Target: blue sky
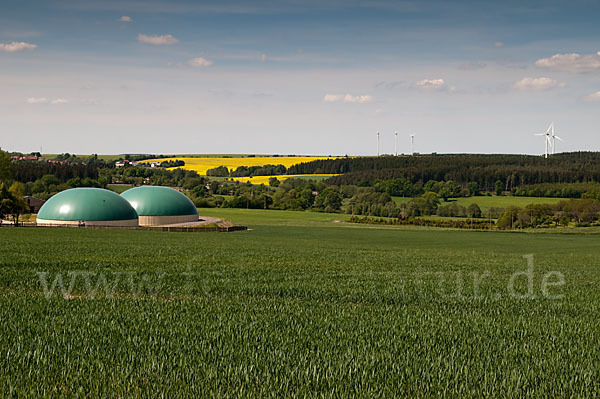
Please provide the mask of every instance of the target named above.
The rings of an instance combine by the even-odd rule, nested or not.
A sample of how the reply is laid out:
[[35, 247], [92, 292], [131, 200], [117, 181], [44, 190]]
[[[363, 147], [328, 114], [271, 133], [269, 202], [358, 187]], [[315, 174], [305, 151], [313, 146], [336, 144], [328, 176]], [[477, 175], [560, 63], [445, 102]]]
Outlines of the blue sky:
[[345, 1], [51, 1], [3, 1], [0, 21], [0, 146], [8, 150], [81, 153], [250, 153], [367, 155], [376, 153], [376, 131], [381, 131], [381, 153], [394, 152], [394, 131], [399, 133], [399, 152], [410, 152], [409, 134], [414, 132], [416, 152], [542, 153], [544, 139], [532, 135], [545, 130], [552, 120], [563, 140], [556, 151], [600, 150], [600, 23], [600, 3], [589, 1]]

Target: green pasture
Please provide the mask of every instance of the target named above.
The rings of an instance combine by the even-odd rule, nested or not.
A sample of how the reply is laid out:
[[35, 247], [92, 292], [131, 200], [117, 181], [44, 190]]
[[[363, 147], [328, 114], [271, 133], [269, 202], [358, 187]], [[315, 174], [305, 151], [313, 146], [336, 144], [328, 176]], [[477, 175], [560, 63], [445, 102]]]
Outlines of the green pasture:
[[129, 189], [134, 187], [133, 185], [125, 184], [108, 184], [106, 188], [119, 194], [120, 194]]
[[[312, 175], [295, 175], [291, 178], [295, 179], [308, 180], [318, 181], [322, 181], [330, 178], [332, 176], [330, 175], [324, 175], [314, 174]], [[280, 176], [284, 177], [287, 175], [282, 175]], [[280, 177], [278, 176], [274, 176], [278, 178]]]
[[[600, 395], [600, 324], [598, 320], [600, 276], [600, 248], [597, 235], [435, 230], [347, 224], [345, 215], [298, 212], [230, 209], [200, 209], [201, 214], [226, 218], [250, 226], [250, 231], [231, 233], [173, 233], [136, 230], [1, 227], [0, 234], [0, 397], [542, 397], [592, 397]], [[530, 271], [525, 254], [535, 256]], [[58, 277], [62, 279], [66, 290], [61, 290]]]
[[[480, 196], [468, 197], [452, 198], [447, 202], [441, 201], [441, 205], [447, 205], [453, 202], [466, 207], [473, 203], [479, 205], [482, 210], [486, 210], [492, 207], [501, 208], [505, 208], [509, 206], [525, 207], [531, 204], [554, 204], [568, 199], [560, 198], [532, 197], [502, 196]], [[397, 204], [408, 203], [412, 198], [408, 197], [393, 197], [393, 199]]]

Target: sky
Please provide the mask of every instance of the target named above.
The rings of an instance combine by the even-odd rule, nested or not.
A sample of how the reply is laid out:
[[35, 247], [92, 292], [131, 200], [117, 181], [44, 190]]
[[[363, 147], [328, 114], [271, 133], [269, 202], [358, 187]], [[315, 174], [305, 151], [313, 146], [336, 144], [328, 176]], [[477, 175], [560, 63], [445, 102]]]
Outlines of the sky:
[[380, 131], [380, 153], [394, 153], [397, 131], [398, 153], [410, 153], [410, 133], [415, 135], [414, 150], [421, 153], [544, 153], [544, 137], [535, 136], [554, 122], [559, 137], [556, 151], [600, 151], [600, 2], [588, 0], [559, 1], [409, 0], [289, 0], [271, 1], [233, 0], [211, 1], [116, 0], [96, 1], [57, 0], [27, 1], [0, 0], [0, 147], [8, 151], [87, 154], [152, 153], [160, 154], [233, 153], [330, 155], [374, 155], [377, 151], [376, 132]]

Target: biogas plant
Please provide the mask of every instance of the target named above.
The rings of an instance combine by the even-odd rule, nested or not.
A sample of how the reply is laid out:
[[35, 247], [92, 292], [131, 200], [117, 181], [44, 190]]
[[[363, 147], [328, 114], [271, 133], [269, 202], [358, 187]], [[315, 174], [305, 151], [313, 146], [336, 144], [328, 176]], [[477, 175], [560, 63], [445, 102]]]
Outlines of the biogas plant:
[[130, 189], [119, 195], [109, 190], [97, 188], [76, 188], [63, 191], [53, 196], [41, 207], [36, 220], [38, 225], [68, 225], [96, 227], [126, 227], [179, 225], [189, 223], [195, 223], [199, 221], [197, 209], [191, 200], [183, 194], [171, 188], [158, 186], [145, 186]]

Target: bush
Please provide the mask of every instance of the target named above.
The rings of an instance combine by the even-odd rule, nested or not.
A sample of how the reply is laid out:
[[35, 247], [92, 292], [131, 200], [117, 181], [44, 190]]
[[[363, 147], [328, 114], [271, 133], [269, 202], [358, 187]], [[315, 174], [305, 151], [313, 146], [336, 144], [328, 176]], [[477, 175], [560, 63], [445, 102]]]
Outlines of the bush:
[[206, 175], [208, 176], [223, 177], [228, 177], [230, 176], [229, 169], [225, 166], [218, 166], [217, 168], [209, 169], [206, 171]]

